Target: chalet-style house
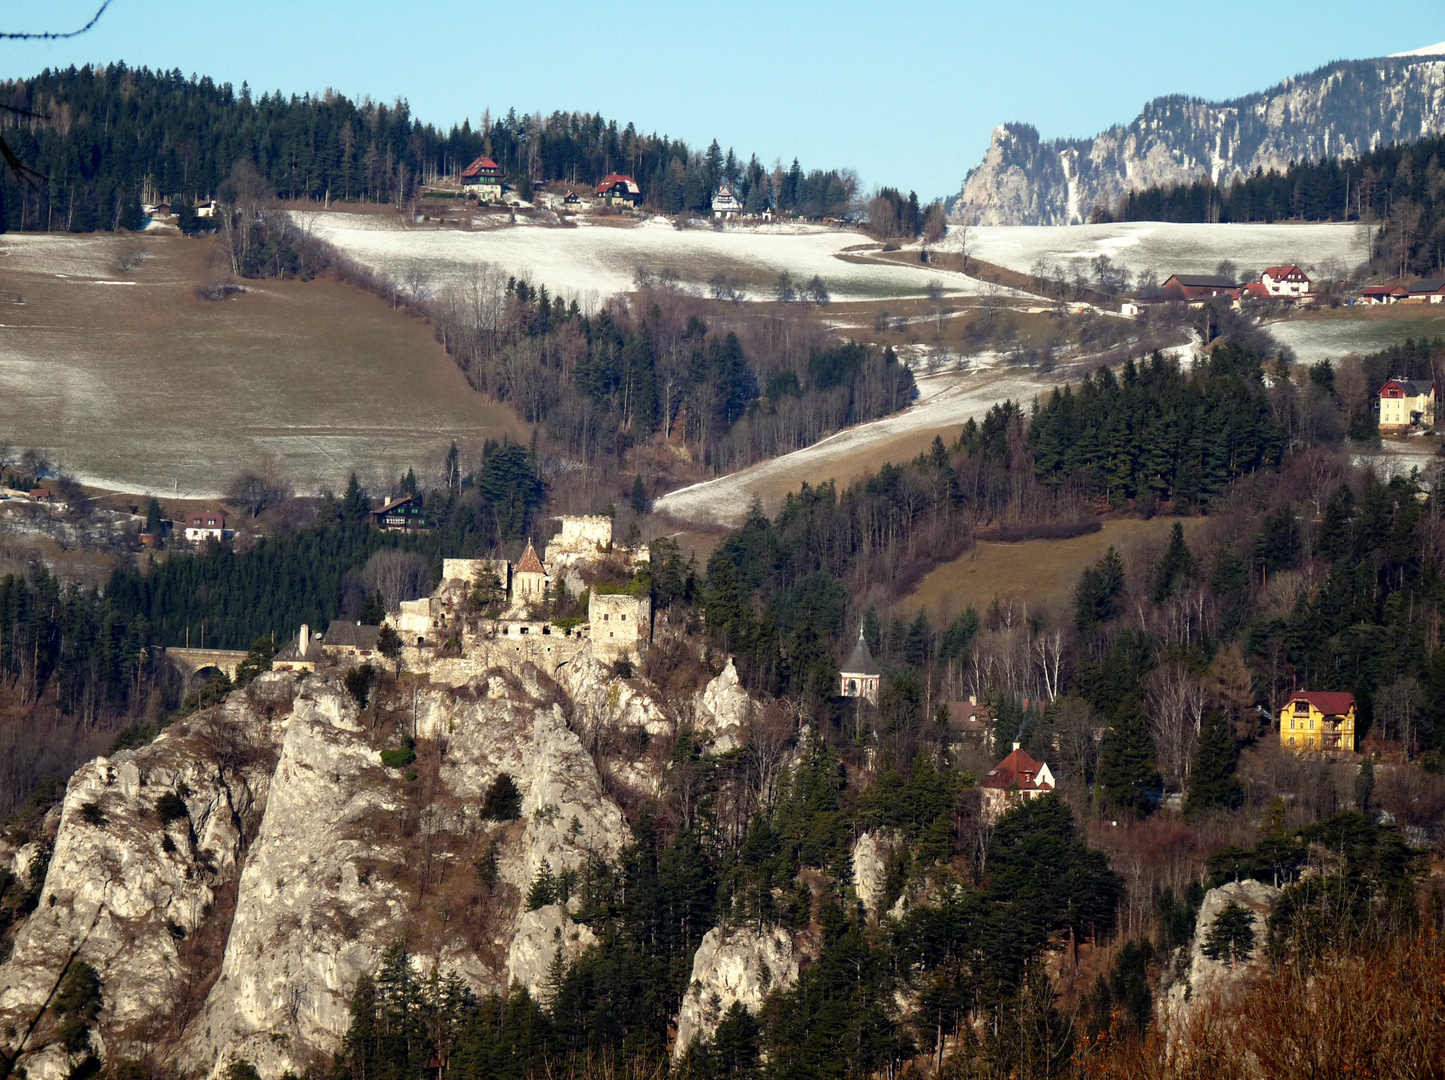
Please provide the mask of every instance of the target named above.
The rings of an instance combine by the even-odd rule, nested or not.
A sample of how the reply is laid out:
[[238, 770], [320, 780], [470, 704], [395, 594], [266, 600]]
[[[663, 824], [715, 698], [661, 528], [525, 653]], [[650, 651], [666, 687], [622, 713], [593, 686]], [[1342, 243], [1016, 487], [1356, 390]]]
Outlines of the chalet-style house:
[[501, 168], [489, 156], [483, 155], [473, 161], [460, 175], [464, 193], [476, 195], [481, 202], [501, 201], [503, 193]]
[[1430, 303], [1435, 304], [1445, 302], [1445, 280], [1439, 279], [1422, 279], [1411, 284], [1408, 288], [1408, 295], [1405, 302], [1422, 303]]
[[982, 813], [985, 821], [991, 823], [1022, 802], [1038, 798], [1055, 791], [1055, 780], [1047, 765], [1035, 760], [1015, 742], [1012, 751], [978, 783], [982, 798]]
[[1286, 699], [1280, 714], [1280, 738], [1282, 748], [1295, 751], [1330, 751], [1353, 752], [1355, 748], [1356, 703], [1352, 694], [1340, 692], [1296, 691]]
[[1206, 299], [1222, 296], [1228, 296], [1238, 285], [1228, 278], [1215, 275], [1186, 275], [1174, 274], [1165, 280], [1160, 288], [1172, 299], [1190, 302], [1201, 302]]
[[598, 185], [595, 194], [605, 205], [612, 206], [617, 205], [633, 207], [640, 205], [642, 201], [640, 187], [631, 176], [613, 173], [605, 177]]
[[719, 188], [712, 201], [712, 213], [714, 217], [725, 219], [742, 216], [744, 209], [743, 204], [738, 200], [730, 184], [723, 183]]
[[1292, 264], [1265, 268], [1261, 276], [1260, 282], [1270, 297], [1296, 299], [1311, 293], [1311, 282], [1307, 274], [1297, 266]]
[[576, 209], [580, 207], [581, 201], [575, 192], [569, 191], [563, 200], [564, 207], [571, 209]]
[[1410, 380], [1392, 377], [1382, 385], [1379, 396], [1379, 426], [1382, 430], [1403, 431], [1429, 429], [1433, 427], [1436, 389], [1433, 383], [1422, 380]]
[[1393, 304], [1408, 298], [1409, 294], [1407, 290], [1400, 286], [1376, 285], [1378, 286], [1368, 286], [1360, 291], [1359, 298], [1360, 303], [1375, 305], [1382, 304]]
[[226, 533], [226, 515], [219, 511], [205, 511], [203, 512], [191, 512], [186, 516], [184, 534], [186, 539], [194, 543], [200, 543], [207, 539], [223, 540]]
[[391, 501], [378, 510], [372, 512], [372, 517], [377, 527], [384, 531], [411, 531], [428, 528], [423, 507], [419, 499], [414, 496], [406, 496]]
[[866, 699], [876, 706], [878, 702], [881, 670], [872, 657], [860, 625], [858, 640], [852, 652], [840, 669], [840, 696]]

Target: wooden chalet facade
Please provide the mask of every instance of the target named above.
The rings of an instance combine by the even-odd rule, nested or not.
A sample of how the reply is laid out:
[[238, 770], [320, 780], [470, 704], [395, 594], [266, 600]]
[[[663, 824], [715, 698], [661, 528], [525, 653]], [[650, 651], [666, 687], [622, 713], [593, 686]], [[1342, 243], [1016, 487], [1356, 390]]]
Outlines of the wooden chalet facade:
[[595, 194], [606, 206], [623, 205], [631, 207], [639, 206], [642, 202], [640, 188], [635, 179], [628, 175], [612, 173], [605, 177], [597, 186]]
[[476, 195], [481, 202], [500, 201], [503, 194], [502, 175], [500, 167], [489, 156], [483, 155], [473, 161], [461, 174], [462, 187], [465, 193]]
[[372, 512], [371, 516], [376, 526], [383, 531], [411, 531], [429, 528], [421, 501], [415, 496], [407, 496], [394, 500], [377, 510]]

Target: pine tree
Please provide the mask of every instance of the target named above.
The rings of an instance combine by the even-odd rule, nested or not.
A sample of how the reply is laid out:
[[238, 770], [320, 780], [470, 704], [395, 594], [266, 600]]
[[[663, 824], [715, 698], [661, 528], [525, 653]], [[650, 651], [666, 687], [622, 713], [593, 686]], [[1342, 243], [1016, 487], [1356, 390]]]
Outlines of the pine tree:
[[341, 505], [341, 517], [343, 521], [348, 523], [365, 521], [370, 511], [370, 504], [369, 499], [360, 484], [356, 474], [352, 472]]
[[1159, 777], [1155, 767], [1154, 749], [1143, 707], [1136, 695], [1131, 694], [1120, 703], [1115, 713], [1111, 727], [1102, 744], [1097, 775], [1097, 785], [1104, 804], [1116, 812], [1129, 812], [1143, 817], [1152, 809], [1151, 793], [1158, 789]]
[[635, 477], [630, 496], [631, 507], [636, 514], [641, 515], [647, 513], [650, 508], [650, 500], [642, 477], [638, 473]]
[[1153, 597], [1155, 604], [1161, 603], [1174, 593], [1179, 585], [1189, 581], [1195, 576], [1198, 567], [1196, 559], [1185, 541], [1182, 524], [1176, 521], [1172, 527], [1170, 542], [1156, 569]]
[[1189, 778], [1185, 810], [1190, 816], [1216, 809], [1235, 809], [1242, 804], [1243, 794], [1236, 772], [1238, 753], [1225, 716], [1220, 710], [1212, 710], [1205, 719], [1194, 753]]
[[1253, 951], [1255, 942], [1254, 917], [1252, 913], [1232, 899], [1215, 917], [1203, 945], [1203, 952], [1213, 960], [1227, 960], [1231, 965], [1248, 960]]
[[162, 532], [163, 524], [162, 508], [158, 500], [154, 497], [149, 500], [146, 513], [145, 532], [150, 535], [157, 536]]

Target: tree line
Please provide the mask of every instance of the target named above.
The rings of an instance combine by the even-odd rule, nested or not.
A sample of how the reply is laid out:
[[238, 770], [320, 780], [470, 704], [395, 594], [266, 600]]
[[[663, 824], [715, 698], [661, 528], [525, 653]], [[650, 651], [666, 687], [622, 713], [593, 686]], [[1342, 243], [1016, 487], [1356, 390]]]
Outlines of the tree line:
[[613, 171], [633, 174], [648, 206], [663, 212], [709, 214], [712, 195], [721, 182], [732, 183], [747, 208], [816, 217], [843, 213], [856, 193], [857, 179], [850, 171], [765, 167], [754, 155], [746, 161], [713, 141], [705, 151], [588, 113], [486, 115], [477, 129], [468, 120], [445, 131], [415, 119], [404, 99], [390, 104], [364, 99], [356, 102], [332, 91], [317, 95], [254, 94], [249, 87], [120, 63], [46, 70], [34, 77], [0, 82], [0, 99], [13, 110], [0, 117], [8, 147], [45, 180], [32, 186], [8, 172], [0, 189], [0, 225], [19, 230], [79, 232], [140, 227], [142, 203], [176, 199], [184, 208], [215, 195], [238, 161], [248, 161], [282, 199], [318, 201], [341, 200], [406, 205], [426, 184], [458, 175], [475, 157], [488, 152], [525, 199], [535, 185], [551, 180], [587, 186]]

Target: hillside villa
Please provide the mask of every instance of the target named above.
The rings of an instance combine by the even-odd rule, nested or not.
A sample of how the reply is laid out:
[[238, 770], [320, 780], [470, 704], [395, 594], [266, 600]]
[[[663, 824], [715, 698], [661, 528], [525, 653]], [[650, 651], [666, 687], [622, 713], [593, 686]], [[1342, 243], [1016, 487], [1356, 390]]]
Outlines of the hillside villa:
[[1355, 748], [1356, 703], [1352, 693], [1297, 690], [1288, 697], [1280, 711], [1280, 738], [1282, 748], [1293, 751], [1334, 751], [1353, 752]]
[[730, 184], [724, 183], [719, 188], [712, 201], [711, 207], [713, 216], [724, 219], [741, 216], [744, 210], [743, 204], [738, 200]]
[[642, 198], [639, 185], [630, 175], [612, 173], [605, 177], [597, 186], [595, 194], [605, 205], [634, 207], [641, 204]]
[[464, 193], [475, 195], [482, 202], [496, 202], [502, 200], [503, 190], [501, 169], [493, 159], [485, 154], [475, 159], [461, 174], [462, 189]]
[[1048, 766], [1035, 760], [1015, 742], [1012, 751], [978, 783], [982, 799], [982, 816], [987, 823], [994, 823], [1005, 813], [1024, 802], [1039, 798], [1055, 791], [1055, 780]]
[[1379, 391], [1379, 426], [1382, 431], [1404, 431], [1433, 429], [1436, 389], [1433, 382], [1392, 377], [1385, 382]]
[[1297, 299], [1311, 293], [1311, 281], [1307, 274], [1295, 264], [1267, 267], [1262, 274], [1259, 283], [1269, 297]]
[[220, 511], [195, 511], [186, 515], [184, 533], [186, 539], [194, 543], [200, 543], [207, 539], [224, 540], [226, 533], [226, 515]]

